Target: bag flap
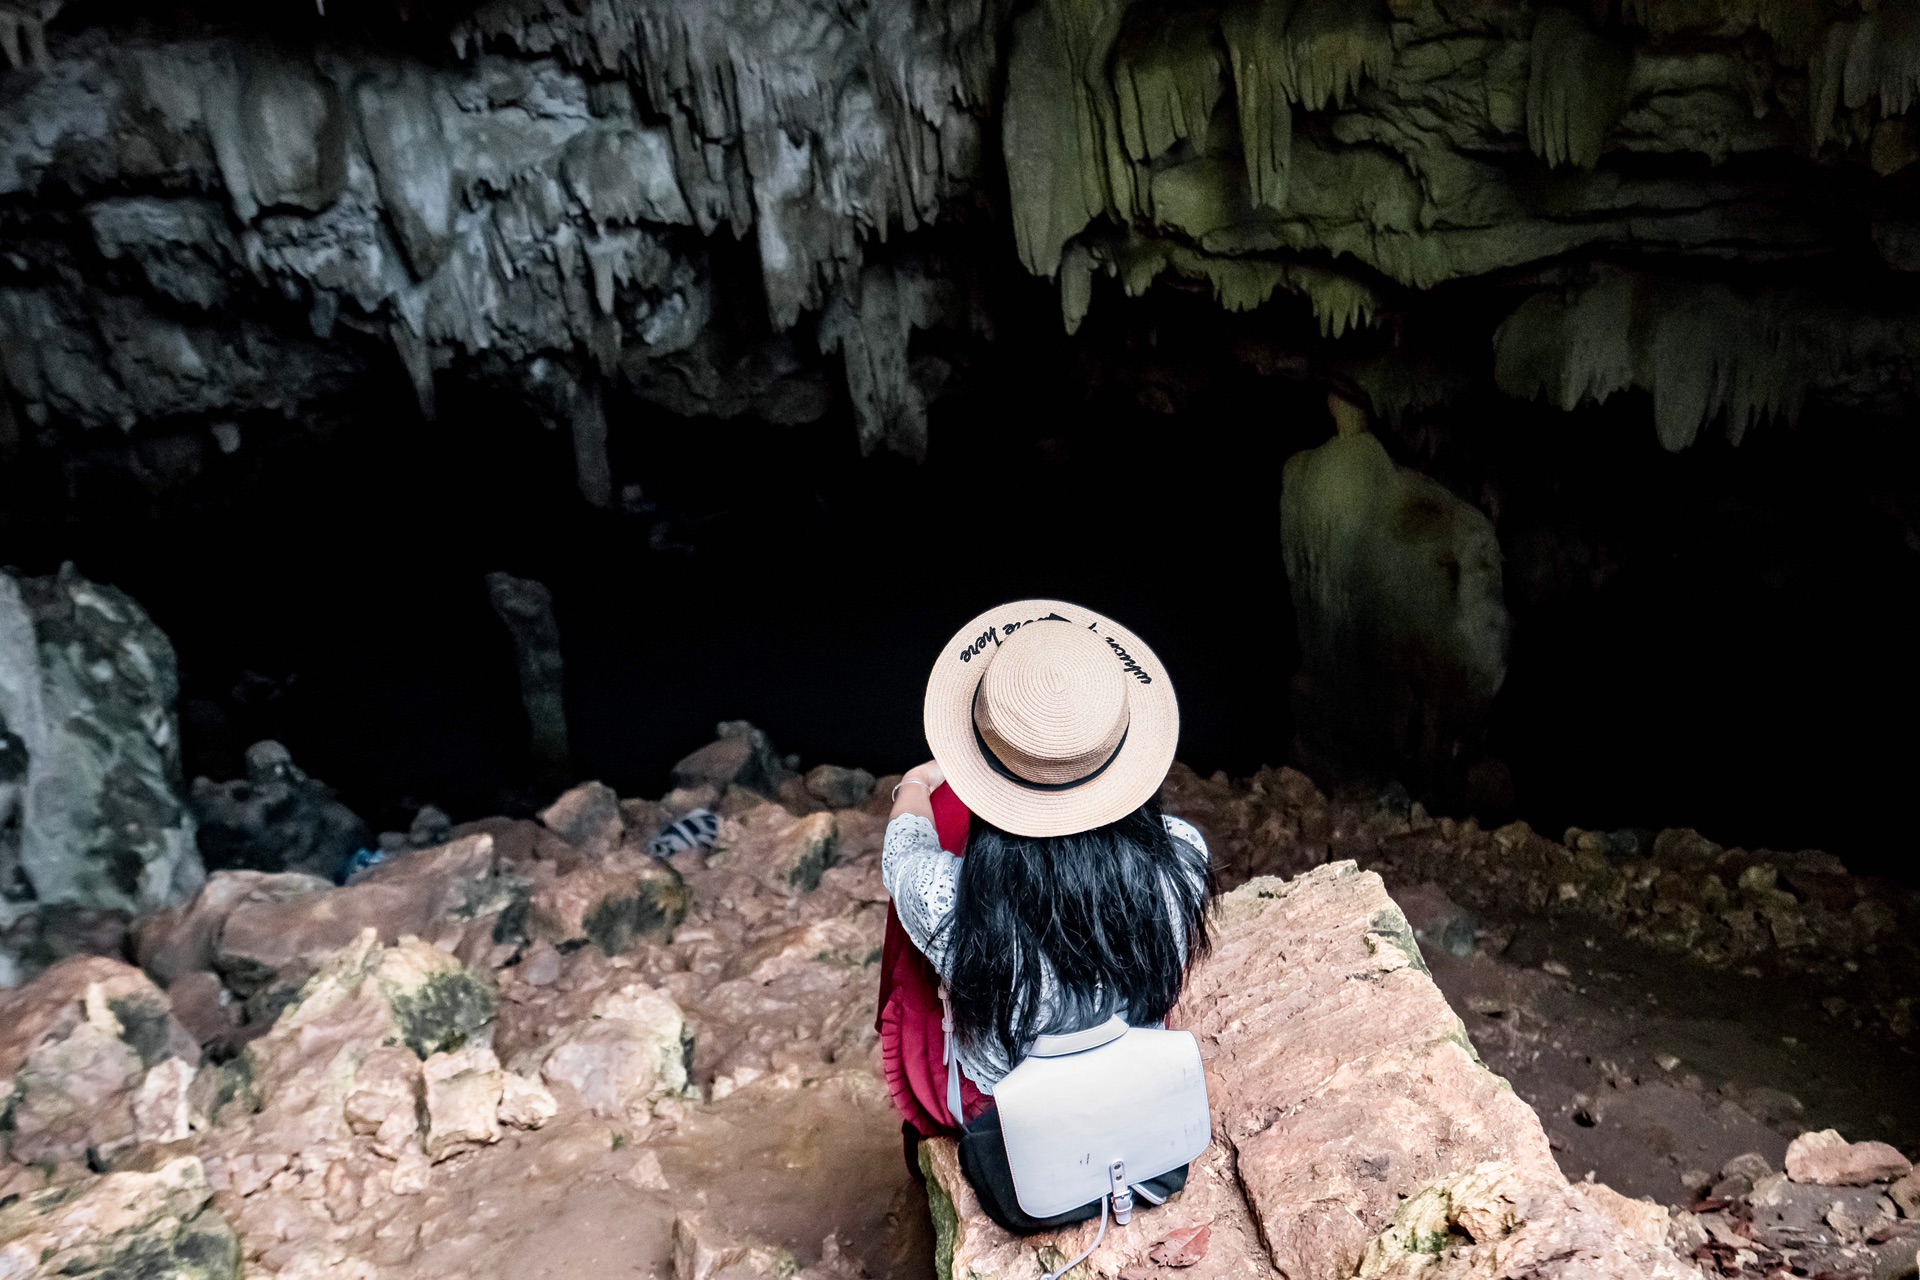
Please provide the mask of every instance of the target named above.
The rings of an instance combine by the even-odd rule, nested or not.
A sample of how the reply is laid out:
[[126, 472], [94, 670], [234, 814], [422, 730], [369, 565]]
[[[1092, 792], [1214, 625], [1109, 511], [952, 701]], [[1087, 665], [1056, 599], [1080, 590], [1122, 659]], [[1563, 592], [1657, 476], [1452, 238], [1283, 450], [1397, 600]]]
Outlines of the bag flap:
[[1023, 1211], [1036, 1218], [1050, 1217], [1092, 1202], [1108, 1192], [1108, 1166], [1123, 1160], [1129, 1185], [1145, 1181], [1192, 1161], [1205, 1151], [1211, 1140], [1211, 1120], [1199, 1047], [1190, 1032], [1133, 1028], [1099, 1046], [1061, 1056], [1028, 1056], [997, 1085], [994, 1093], [1017, 1199]]

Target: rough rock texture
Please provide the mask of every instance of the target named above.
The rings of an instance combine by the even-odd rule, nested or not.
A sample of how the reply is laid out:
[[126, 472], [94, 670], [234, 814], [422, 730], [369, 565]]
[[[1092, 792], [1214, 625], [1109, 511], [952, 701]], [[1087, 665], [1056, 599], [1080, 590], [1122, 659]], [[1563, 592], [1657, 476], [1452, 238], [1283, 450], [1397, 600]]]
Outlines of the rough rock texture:
[[9, 803], [18, 815], [0, 815], [0, 868], [13, 882], [0, 884], [0, 899], [142, 911], [162, 906], [193, 893], [205, 875], [194, 841], [194, 822], [181, 799], [178, 727], [173, 710], [178, 678], [172, 644], [130, 596], [86, 579], [69, 564], [51, 578], [20, 578], [0, 571], [0, 728], [25, 751], [25, 770]]
[[[1908, 189], [1916, 36], [1903, 8], [1847, 1], [1663, 0], [1599, 7], [1512, 0], [1261, 0], [1181, 9], [1141, 0], [934, 0], [852, 9], [825, 3], [492, 0], [475, 8], [298, 15], [239, 32], [216, 10], [148, 22], [43, 18], [50, 3], [6, 9], [0, 124], [0, 319], [8, 422], [62, 450], [92, 426], [156, 426], [154, 439], [116, 442], [129, 472], [160, 489], [242, 439], [241, 421], [315, 420], [372, 371], [401, 377], [430, 416], [441, 379], [475, 379], [569, 430], [582, 496], [604, 506], [620, 488], [609, 464], [610, 400], [785, 424], [820, 417], [843, 381], [862, 447], [925, 453], [927, 404], [951, 369], [910, 342], [916, 330], [991, 331], [973, 282], [1011, 258], [1058, 285], [1066, 325], [1078, 326], [1108, 276], [1130, 295], [1168, 278], [1247, 311], [1282, 293], [1304, 332], [1280, 344], [1399, 416], [1478, 385], [1567, 407], [1641, 389], [1666, 446], [1795, 414], [1813, 397], [1880, 413], [1905, 403], [1919, 316], [1898, 280], [1920, 265], [1920, 223]], [[926, 227], [966, 227], [959, 254], [933, 251]]]
[[0, 994], [0, 1144], [13, 1161], [50, 1167], [111, 1160], [140, 1141], [175, 1141], [186, 1136], [182, 1125], [185, 1090], [201, 1061], [200, 1047], [171, 1013], [169, 1000], [139, 969], [101, 957], [83, 957], [56, 964], [25, 988]]
[[333, 879], [358, 849], [369, 846], [373, 839], [364, 821], [333, 797], [332, 789], [300, 770], [285, 747], [271, 740], [253, 744], [246, 752], [247, 777], [218, 784], [205, 777], [195, 777], [189, 799], [197, 824], [197, 843], [204, 863], [210, 870], [240, 868], [271, 872], [299, 872]]
[[[1674, 1222], [1670, 1240], [1708, 1273], [1731, 1277], [1801, 1274], [1855, 1275], [1890, 1280], [1913, 1273], [1920, 1229], [1910, 1209], [1896, 1208], [1898, 1184], [1831, 1187], [1798, 1182], [1772, 1170], [1758, 1153], [1747, 1153], [1725, 1164], [1712, 1187]], [[1812, 1144], [1833, 1151], [1848, 1145], [1836, 1135], [1834, 1140]], [[1809, 1133], [1795, 1141], [1795, 1148], [1825, 1135]], [[1879, 1147], [1885, 1144], [1861, 1143], [1860, 1147]]]
[[184, 1155], [151, 1172], [118, 1172], [85, 1184], [74, 1184], [36, 1192], [0, 1209], [0, 1275], [11, 1277], [71, 1277], [77, 1280], [108, 1280], [136, 1276], [164, 1276], [177, 1280], [228, 1280], [241, 1274], [239, 1242], [221, 1214], [209, 1204], [213, 1194], [199, 1159]]
[[[1210, 1225], [1210, 1244], [1194, 1275], [1262, 1273], [1269, 1266], [1295, 1280], [1344, 1280], [1348, 1276], [1485, 1275], [1684, 1277], [1691, 1271], [1665, 1248], [1666, 1211], [1597, 1187], [1569, 1188], [1534, 1112], [1479, 1061], [1459, 1021], [1428, 975], [1410, 928], [1377, 876], [1336, 862], [1289, 881], [1258, 877], [1219, 900], [1212, 953], [1194, 971], [1172, 1022], [1200, 1039], [1215, 1123], [1215, 1146], [1194, 1168], [1187, 1189], [1163, 1209], [1145, 1209], [1127, 1228], [1114, 1228], [1086, 1264], [1095, 1275], [1131, 1274], [1176, 1233]], [[926, 1146], [943, 1276], [1026, 1276], [1075, 1256], [1093, 1241], [1097, 1224], [1028, 1238], [1011, 1237], [987, 1220], [959, 1171], [954, 1145], [943, 1140]]]
[[[541, 1274], [840, 1280], [927, 1274], [934, 1251], [925, 1204], [901, 1167], [899, 1126], [878, 1075], [873, 996], [886, 907], [879, 871], [882, 814], [776, 803], [734, 786], [724, 800], [755, 856], [682, 850], [672, 860], [687, 902], [680, 922], [614, 953], [534, 937], [524, 898], [477, 921], [438, 916], [425, 936], [385, 939], [385, 901], [297, 876], [221, 872], [192, 905], [138, 922], [134, 935], [168, 990], [105, 958], [69, 961], [0, 1000], [0, 1081], [20, 1081], [33, 1053], [87, 1050], [59, 1079], [66, 1090], [121, 1066], [95, 1112], [120, 1118], [77, 1158], [0, 1161], [0, 1251], [12, 1244], [21, 1207], [113, 1200], [186, 1156], [198, 1160], [233, 1254], [259, 1280], [517, 1280]], [[1558, 1176], [1532, 1113], [1475, 1062], [1375, 878], [1326, 863], [1330, 844], [1391, 866], [1381, 849], [1430, 836], [1475, 877], [1478, 834], [1329, 802], [1294, 774], [1264, 774], [1258, 789], [1202, 783], [1182, 771], [1168, 799], [1202, 819], [1230, 883], [1263, 857], [1309, 873], [1290, 884], [1262, 878], [1229, 898], [1218, 946], [1182, 1015], [1206, 1040], [1224, 1123], [1183, 1197], [1113, 1237], [1126, 1275], [1272, 1276], [1270, 1242], [1315, 1265], [1336, 1257], [1379, 1274], [1558, 1274], [1667, 1274], [1674, 1261], [1655, 1247], [1663, 1230], [1700, 1265], [1753, 1279], [1784, 1269], [1866, 1275], [1913, 1253], [1902, 1184], [1833, 1188], [1791, 1182], [1743, 1155], [1670, 1227], [1657, 1208]], [[622, 803], [621, 844], [600, 853], [537, 823], [497, 818], [455, 829], [448, 846], [399, 854], [377, 870], [449, 886], [594, 881], [695, 793]], [[234, 912], [290, 908], [310, 923], [370, 912], [340, 950], [288, 960], [306, 982], [237, 1000], [212, 966]], [[120, 1258], [132, 1238], [178, 1243], [153, 1274], [199, 1275], [180, 1250], [219, 1231], [191, 1207], [121, 1228], [90, 1209], [62, 1237], [88, 1257]], [[1466, 1000], [1477, 1044], [1538, 1058], [1554, 1009], [1514, 998], [1497, 1008]], [[219, 1050], [200, 1065], [164, 1010], [185, 1022], [190, 998], [234, 1018], [205, 1036]], [[777, 870], [805, 864], [822, 819], [834, 824], [838, 854], [811, 889]], [[1544, 982], [1552, 975], [1442, 950], [1434, 963]], [[1452, 919], [1469, 896], [1454, 882], [1426, 893], [1422, 918]], [[481, 840], [491, 841], [492, 870], [477, 882], [455, 872]], [[1260, 1112], [1259, 1072], [1305, 1107]], [[949, 1149], [932, 1147], [937, 1182], [957, 1187]], [[951, 1236], [965, 1195], [933, 1201]], [[1029, 1247], [1010, 1246], [1009, 1258], [1030, 1278], [1041, 1262]], [[1758, 1131], [1777, 1163], [1791, 1132]], [[1615, 1121], [1604, 1100], [1588, 1100], [1603, 1135]], [[1344, 1222], [1322, 1189], [1355, 1204]], [[99, 1275], [145, 1274], [117, 1261]]]
[[1864, 1186], [1879, 1182], [1891, 1182], [1912, 1172], [1913, 1166], [1898, 1150], [1883, 1142], [1849, 1142], [1837, 1131], [1829, 1129], [1801, 1134], [1788, 1148], [1785, 1161], [1787, 1176], [1795, 1182], [1831, 1186]]
[[[102, 1223], [97, 1212], [64, 1225], [63, 1248], [123, 1259], [137, 1229], [164, 1263], [151, 1274], [266, 1278], [672, 1274], [676, 1249], [712, 1272], [764, 1262], [767, 1277], [802, 1271], [812, 1280], [899, 1274], [925, 1253], [925, 1218], [904, 1201], [897, 1126], [875, 1071], [874, 968], [885, 918], [878, 868], [881, 819], [857, 812], [838, 814], [840, 858], [808, 887], [708, 866], [699, 850], [677, 855], [685, 924], [637, 936], [618, 955], [591, 945], [563, 951], [521, 930], [529, 911], [483, 916], [485, 945], [468, 945], [466, 885], [595, 883], [629, 857], [646, 855], [590, 838], [584, 848], [533, 822], [496, 819], [457, 830], [450, 845], [400, 854], [346, 888], [305, 876], [218, 872], [192, 904], [139, 922], [141, 953], [181, 995], [207, 983], [230, 994], [214, 964], [282, 994], [214, 1006], [245, 1010], [243, 1020], [211, 1036], [223, 1060], [161, 1055], [146, 1066], [151, 1044], [198, 1050], [168, 1017], [166, 996], [145, 975], [98, 957], [58, 965], [22, 991], [0, 994], [0, 1097], [16, 1109], [0, 1129], [42, 1144], [58, 1135], [71, 1151], [26, 1151], [38, 1165], [0, 1157], [0, 1250], [17, 1241], [37, 1252], [58, 1204], [124, 1194], [188, 1156], [201, 1198], [160, 1225]], [[423, 935], [386, 938], [397, 919], [393, 898], [359, 891], [384, 884], [441, 907]], [[739, 820], [758, 832], [797, 818], [764, 799]], [[101, 1095], [57, 1125], [33, 1126], [83, 1087]], [[183, 1251], [232, 1224], [203, 1273]], [[621, 803], [644, 838], [661, 812], [651, 801]], [[808, 841], [788, 851], [763, 838], [765, 856], [779, 866], [805, 861]], [[333, 928], [355, 927], [343, 945], [322, 951]], [[148, 1273], [116, 1261], [118, 1269], [76, 1275]]]
[[1638, 945], [1684, 957], [1707, 970], [1761, 977], [1791, 973], [1823, 986], [1831, 1015], [1905, 1039], [1913, 1033], [1916, 982], [1920, 982], [1920, 895], [1889, 882], [1849, 875], [1839, 860], [1823, 852], [1728, 849], [1691, 830], [1597, 832], [1570, 828], [1559, 841], [1518, 822], [1487, 832], [1474, 822], [1430, 817], [1420, 805], [1387, 804], [1378, 797], [1332, 799], [1294, 769], [1265, 770], [1238, 784], [1219, 774], [1207, 780], [1176, 764], [1162, 796], [1168, 810], [1193, 820], [1209, 836], [1217, 867], [1231, 880], [1262, 874], [1295, 874], [1328, 861], [1350, 857], [1407, 887], [1430, 882], [1468, 910], [1535, 912], [1554, 927], [1603, 926]]
[[[16, 219], [56, 189], [87, 193], [72, 235], [42, 223], [13, 234], [0, 286], [6, 381], [31, 421], [123, 426], [165, 415], [297, 415], [382, 363], [403, 369], [429, 417], [442, 370], [482, 371], [574, 434], [583, 494], [606, 502], [604, 382], [685, 412], [758, 413], [780, 421], [819, 417], [818, 352], [842, 348], [867, 448], [924, 449], [924, 413], [907, 373], [905, 325], [934, 322], [930, 292], [891, 264], [863, 267], [867, 243], [926, 224], [978, 173], [999, 9], [978, 1], [848, 11], [832, 4], [695, 6], [624, 0], [578, 9], [539, 0], [494, 0], [453, 18], [377, 23], [372, 46], [323, 16], [286, 25], [277, 41], [190, 24], [92, 28], [59, 37], [10, 79], [0, 106], [0, 201]], [[753, 242], [760, 272], [759, 324], [772, 340], [738, 353], [707, 326], [719, 302], [709, 246], [716, 235]], [[832, 318], [815, 337], [795, 323], [826, 308]], [[454, 55], [421, 58], [423, 42]]]

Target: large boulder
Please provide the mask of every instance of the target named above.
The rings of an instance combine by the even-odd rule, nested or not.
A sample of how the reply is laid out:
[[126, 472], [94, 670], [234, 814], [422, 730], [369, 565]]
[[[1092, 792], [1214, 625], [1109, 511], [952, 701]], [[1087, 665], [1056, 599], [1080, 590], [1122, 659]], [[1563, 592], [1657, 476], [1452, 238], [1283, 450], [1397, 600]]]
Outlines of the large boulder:
[[199, 1159], [183, 1155], [150, 1172], [122, 1172], [40, 1191], [0, 1208], [0, 1276], [25, 1280], [56, 1276], [71, 1280], [128, 1280], [133, 1277], [164, 1277], [168, 1280], [230, 1280], [241, 1273], [240, 1243], [222, 1216], [210, 1203], [213, 1193]]
[[[247, 1044], [242, 1055], [221, 1069], [200, 1100], [219, 1139], [207, 1170], [216, 1190], [246, 1201], [299, 1157], [323, 1162], [355, 1159], [364, 1170], [373, 1156], [423, 1167], [420, 1103], [427, 1091], [422, 1064], [436, 1056], [486, 1042], [496, 1009], [492, 985], [440, 949], [411, 936], [386, 947], [368, 927], [322, 964], [268, 1032]], [[238, 1225], [248, 1235], [253, 1230], [243, 1216]]]
[[722, 821], [713, 851], [706, 861], [710, 868], [748, 875], [781, 893], [807, 892], [819, 887], [823, 873], [839, 860], [840, 834], [837, 816], [824, 812], [795, 817], [780, 805], [764, 804]]
[[[1171, 1024], [1192, 1030], [1202, 1045], [1214, 1118], [1214, 1144], [1194, 1166], [1186, 1191], [1164, 1207], [1145, 1209], [1126, 1228], [1114, 1228], [1087, 1262], [1090, 1275], [1142, 1274], [1175, 1258], [1199, 1277], [1277, 1270], [1291, 1280], [1345, 1280], [1365, 1265], [1369, 1276], [1505, 1276], [1502, 1250], [1533, 1259], [1529, 1277], [1681, 1277], [1690, 1272], [1664, 1245], [1665, 1211], [1600, 1188], [1571, 1188], [1557, 1167], [1537, 1116], [1479, 1058], [1422, 961], [1410, 927], [1377, 876], [1337, 862], [1290, 881], [1257, 878], [1219, 900], [1212, 953], [1196, 967]], [[1095, 1224], [1020, 1239], [1000, 1230], [981, 1211], [949, 1140], [923, 1143], [942, 1276], [1029, 1278], [1080, 1253], [1094, 1238]]]
[[688, 1071], [691, 1037], [678, 1004], [666, 993], [636, 982], [596, 998], [588, 1018], [565, 1030], [547, 1052], [541, 1070], [547, 1083], [566, 1087], [594, 1114], [610, 1119], [645, 1120], [654, 1102], [688, 1091]]
[[323, 959], [352, 942], [364, 928], [372, 927], [386, 944], [411, 935], [438, 943], [469, 960], [477, 960], [491, 944], [498, 917], [520, 899], [524, 887], [514, 878], [499, 874], [491, 835], [468, 835], [437, 848], [415, 851], [375, 866], [351, 884], [340, 889], [314, 880], [311, 893], [281, 894], [281, 881], [260, 884], [260, 891], [233, 905], [220, 928], [212, 963], [234, 990], [248, 997], [264, 991], [291, 994], [314, 972]]
[[133, 928], [134, 958], [159, 983], [169, 986], [187, 974], [213, 969], [217, 945], [227, 919], [236, 909], [311, 899], [332, 889], [330, 882], [307, 874], [240, 870], [215, 872], [188, 902], [142, 917]]
[[715, 741], [683, 758], [673, 766], [672, 777], [677, 788], [696, 788], [708, 785], [722, 792], [730, 785], [757, 792], [770, 798], [777, 796], [780, 784], [789, 774], [764, 732], [744, 721], [725, 721], [717, 726]]
[[624, 821], [620, 802], [616, 793], [604, 783], [594, 781], [581, 784], [565, 792], [538, 815], [542, 825], [569, 844], [589, 853], [605, 854], [618, 845], [624, 833]]
[[561, 875], [553, 864], [538, 864], [531, 868], [532, 887], [527, 929], [536, 938], [561, 946], [591, 942], [608, 956], [622, 954], [637, 940], [665, 941], [686, 914], [690, 899], [682, 878], [670, 865], [650, 855], [624, 848], [606, 857]]
[[175, 1114], [200, 1060], [198, 1045], [172, 1016], [167, 996], [136, 968], [102, 957], [80, 957], [59, 963], [19, 990], [0, 993], [0, 1149], [20, 1163], [106, 1162], [145, 1140], [170, 1141], [183, 1137]]
[[0, 728], [26, 755], [24, 781], [14, 781], [17, 831], [6, 857], [38, 901], [141, 911], [189, 896], [204, 877], [191, 816], [182, 800], [178, 729], [174, 709], [178, 683], [175, 655], [168, 639], [129, 595], [85, 579], [68, 563], [56, 575], [31, 579], [0, 572]]

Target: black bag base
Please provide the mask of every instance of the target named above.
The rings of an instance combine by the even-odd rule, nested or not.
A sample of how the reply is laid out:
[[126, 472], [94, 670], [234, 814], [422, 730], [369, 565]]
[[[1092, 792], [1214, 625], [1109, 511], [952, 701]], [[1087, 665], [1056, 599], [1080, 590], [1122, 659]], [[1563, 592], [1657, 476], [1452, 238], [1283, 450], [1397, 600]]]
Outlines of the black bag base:
[[[1101, 1212], [1100, 1200], [1052, 1217], [1040, 1219], [1029, 1216], [1020, 1208], [1007, 1157], [998, 1109], [992, 1108], [965, 1127], [958, 1146], [962, 1169], [989, 1216], [1004, 1229], [1020, 1236], [1051, 1230], [1098, 1218]], [[1190, 1166], [1183, 1165], [1160, 1176], [1134, 1184], [1161, 1201], [1184, 1188]], [[1153, 1207], [1143, 1196], [1136, 1200], [1136, 1212]]]

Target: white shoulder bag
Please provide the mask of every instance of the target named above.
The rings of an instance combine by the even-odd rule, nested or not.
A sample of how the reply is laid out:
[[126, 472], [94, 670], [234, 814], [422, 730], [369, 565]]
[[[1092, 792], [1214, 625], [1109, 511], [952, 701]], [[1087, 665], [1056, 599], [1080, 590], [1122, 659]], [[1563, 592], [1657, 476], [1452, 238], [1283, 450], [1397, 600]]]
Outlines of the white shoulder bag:
[[[1203, 1153], [1211, 1141], [1210, 1111], [1198, 1043], [1189, 1032], [1128, 1026], [1118, 1015], [1101, 1025], [1068, 1035], [1038, 1036], [1028, 1056], [995, 1086], [994, 1093], [1016, 1196], [1022, 1210], [1036, 1218], [1051, 1217], [1101, 1199], [1102, 1227], [1088, 1253], [1104, 1238], [1109, 1207], [1120, 1225], [1129, 1222], [1137, 1185], [1191, 1162]], [[1088, 1255], [1051, 1274], [1057, 1278]]]

